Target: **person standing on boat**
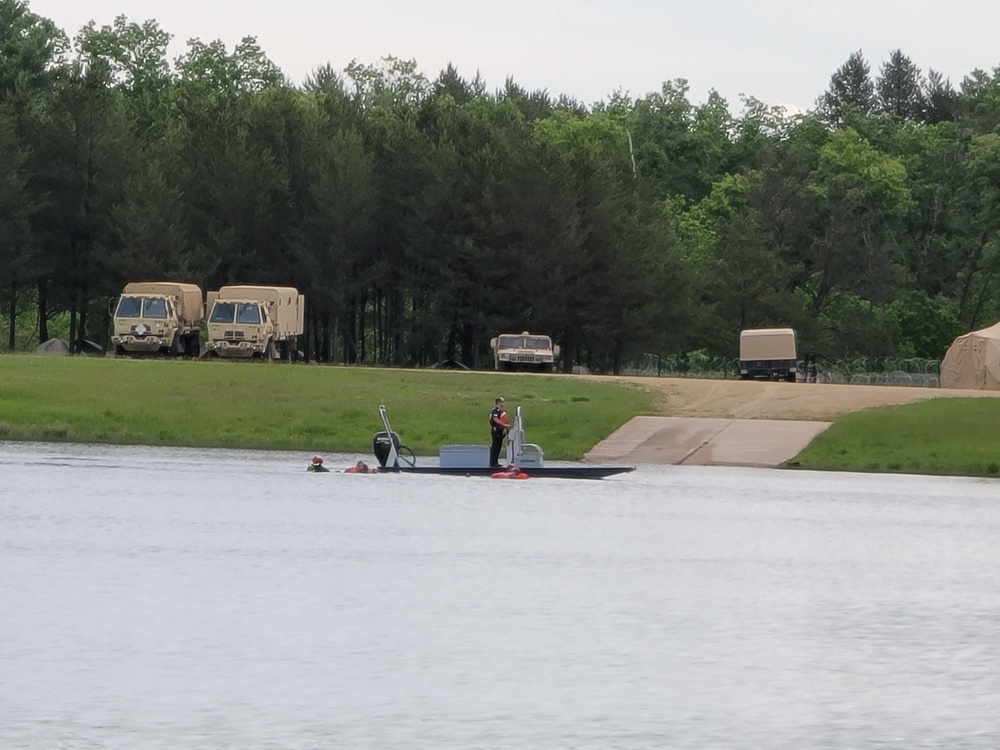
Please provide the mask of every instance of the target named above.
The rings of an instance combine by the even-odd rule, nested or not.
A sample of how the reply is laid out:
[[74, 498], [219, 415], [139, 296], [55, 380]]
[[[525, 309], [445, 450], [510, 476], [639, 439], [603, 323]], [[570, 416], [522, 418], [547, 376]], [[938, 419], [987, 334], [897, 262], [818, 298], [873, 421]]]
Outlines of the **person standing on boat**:
[[507, 433], [509, 428], [509, 420], [504, 408], [504, 397], [498, 397], [495, 401], [495, 405], [490, 414], [489, 420], [491, 429], [490, 468], [499, 468], [499, 456], [501, 449], [503, 440]]

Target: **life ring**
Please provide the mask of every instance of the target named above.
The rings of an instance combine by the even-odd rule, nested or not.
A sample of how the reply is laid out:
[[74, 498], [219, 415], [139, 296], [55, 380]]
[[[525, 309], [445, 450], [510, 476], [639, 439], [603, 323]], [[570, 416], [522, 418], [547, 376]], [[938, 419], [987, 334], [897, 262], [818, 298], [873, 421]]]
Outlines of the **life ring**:
[[496, 479], [525, 479], [529, 478], [527, 474], [516, 469], [512, 469], [491, 474], [491, 478]]

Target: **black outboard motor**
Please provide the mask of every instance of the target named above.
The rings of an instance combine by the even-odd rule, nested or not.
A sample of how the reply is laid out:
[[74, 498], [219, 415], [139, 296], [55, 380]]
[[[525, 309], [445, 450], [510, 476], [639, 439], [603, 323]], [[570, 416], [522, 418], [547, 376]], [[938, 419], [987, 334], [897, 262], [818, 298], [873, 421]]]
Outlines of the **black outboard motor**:
[[381, 467], [385, 467], [391, 454], [395, 453], [397, 457], [401, 444], [399, 436], [396, 432], [381, 431], [376, 433], [373, 438], [373, 452]]

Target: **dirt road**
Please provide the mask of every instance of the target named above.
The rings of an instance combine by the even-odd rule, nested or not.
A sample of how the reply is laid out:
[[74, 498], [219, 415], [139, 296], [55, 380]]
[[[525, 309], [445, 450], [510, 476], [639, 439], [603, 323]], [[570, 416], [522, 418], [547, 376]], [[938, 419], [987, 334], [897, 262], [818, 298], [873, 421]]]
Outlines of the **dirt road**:
[[660, 416], [742, 419], [829, 421], [840, 415], [876, 406], [905, 404], [930, 398], [953, 397], [974, 397], [999, 398], [1000, 392], [895, 386], [826, 384], [674, 378], [622, 377], [618, 380], [636, 384], [658, 394]]

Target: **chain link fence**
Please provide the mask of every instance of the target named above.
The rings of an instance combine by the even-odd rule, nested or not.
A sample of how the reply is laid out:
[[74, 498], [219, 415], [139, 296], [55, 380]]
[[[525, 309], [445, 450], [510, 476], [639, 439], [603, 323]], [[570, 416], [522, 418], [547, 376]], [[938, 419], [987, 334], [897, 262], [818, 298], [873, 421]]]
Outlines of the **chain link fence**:
[[[884, 358], [860, 357], [830, 360], [817, 358], [815, 365], [815, 382], [830, 383], [927, 387], [940, 387], [940, 360], [913, 358]], [[694, 352], [686, 355], [666, 355], [645, 354], [622, 368], [622, 374], [639, 376], [738, 379], [739, 359], [708, 355], [701, 352]], [[800, 379], [804, 380], [807, 373], [805, 361], [799, 361]]]

